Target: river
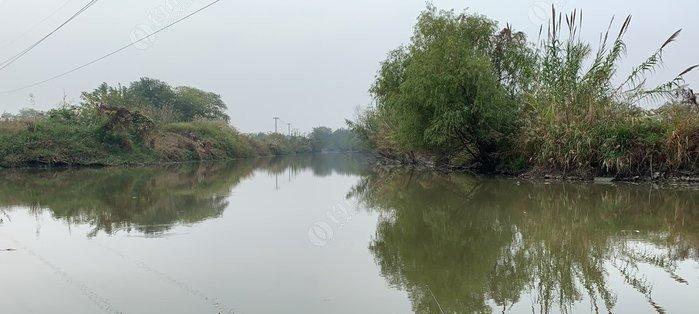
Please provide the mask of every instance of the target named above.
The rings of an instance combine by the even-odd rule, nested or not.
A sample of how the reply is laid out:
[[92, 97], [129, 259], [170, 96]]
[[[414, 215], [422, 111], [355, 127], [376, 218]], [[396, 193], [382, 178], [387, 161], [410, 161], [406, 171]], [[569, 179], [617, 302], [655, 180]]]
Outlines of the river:
[[360, 155], [328, 154], [284, 158], [126, 168], [39, 170], [0, 170], [0, 313], [341, 313], [694, 313], [699, 307], [699, 192], [695, 189], [623, 184], [528, 182], [513, 179], [439, 174], [414, 170], [390, 170], [374, 167], [369, 158]]

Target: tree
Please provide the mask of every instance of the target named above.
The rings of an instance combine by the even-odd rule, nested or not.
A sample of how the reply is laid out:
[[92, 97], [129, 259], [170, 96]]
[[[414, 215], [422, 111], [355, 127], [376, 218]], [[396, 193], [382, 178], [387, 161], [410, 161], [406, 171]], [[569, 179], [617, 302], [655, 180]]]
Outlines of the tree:
[[331, 143], [333, 131], [327, 127], [315, 127], [309, 136], [313, 150], [314, 151], [318, 152], [323, 150], [328, 149]]
[[176, 110], [182, 113], [184, 119], [189, 120], [199, 119], [214, 120], [221, 120], [229, 122], [230, 118], [224, 111], [228, 108], [219, 95], [211, 92], [207, 92], [193, 87], [182, 86], [175, 89], [176, 97], [176, 101], [175, 106]]
[[158, 109], [162, 109], [168, 107], [168, 106], [175, 107], [177, 95], [168, 84], [159, 80], [148, 78], [142, 78], [138, 81], [132, 82], [129, 87], [128, 92], [132, 100], [137, 102], [134, 105], [142, 107], [150, 107]]
[[92, 107], [97, 107], [101, 105], [124, 108], [140, 111], [154, 120], [162, 123], [179, 122], [187, 122], [199, 119], [208, 120], [221, 120], [229, 123], [230, 118], [225, 112], [227, 107], [218, 94], [204, 91], [196, 88], [184, 86], [173, 88], [163, 81], [147, 78], [142, 78], [138, 81], [132, 82], [128, 87], [120, 86], [112, 87], [105, 83], [101, 84], [98, 88], [91, 92], [82, 93], [83, 106]]
[[128, 98], [128, 88], [122, 86], [114, 87], [109, 86], [107, 83], [102, 83], [100, 86], [91, 92], [83, 92], [81, 96], [84, 106], [95, 108], [101, 105], [107, 105], [115, 107], [123, 107], [128, 108], [133, 105]]
[[486, 167], [494, 167], [498, 161], [498, 147], [504, 145], [509, 134], [514, 131], [513, 123], [516, 119], [516, 105], [502, 87], [493, 65], [493, 35], [496, 29], [496, 22], [481, 16], [466, 14], [457, 15], [452, 11], [438, 11], [433, 7], [429, 7], [419, 18], [411, 44], [393, 51], [383, 63], [371, 91], [376, 101], [376, 112], [387, 126], [390, 139], [398, 149], [406, 152], [427, 151], [445, 159], [464, 154]]

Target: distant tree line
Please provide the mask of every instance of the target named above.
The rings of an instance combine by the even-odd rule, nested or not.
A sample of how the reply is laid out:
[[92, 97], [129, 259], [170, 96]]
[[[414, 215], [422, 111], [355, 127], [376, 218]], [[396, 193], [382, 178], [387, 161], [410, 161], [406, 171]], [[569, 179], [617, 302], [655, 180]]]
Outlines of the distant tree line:
[[333, 130], [327, 127], [315, 127], [309, 135], [309, 137], [312, 149], [316, 152], [328, 151], [335, 152], [356, 152], [365, 150], [365, 145], [354, 131], [346, 128], [340, 128], [333, 131]]

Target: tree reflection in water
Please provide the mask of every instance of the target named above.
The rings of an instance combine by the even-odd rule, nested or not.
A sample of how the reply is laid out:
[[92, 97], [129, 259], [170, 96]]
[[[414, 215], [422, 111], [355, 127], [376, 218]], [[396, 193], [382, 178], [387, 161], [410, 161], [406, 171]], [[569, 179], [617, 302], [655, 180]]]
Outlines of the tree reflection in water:
[[576, 304], [587, 298], [595, 312], [612, 312], [618, 299], [609, 286], [608, 278], [611, 271], [620, 273], [625, 282], [644, 296], [652, 310], [662, 313], [664, 308], [653, 299], [653, 284], [646, 279], [639, 267], [642, 263], [661, 270], [678, 283], [687, 283], [676, 272], [678, 262], [688, 260], [699, 261], [699, 190], [659, 190], [648, 187], [622, 185], [519, 183], [504, 179], [482, 179], [466, 176], [405, 172], [377, 172], [365, 177], [351, 194], [379, 213], [380, 218], [375, 237], [370, 246], [382, 273], [392, 285], [407, 291], [416, 313], [461, 313], [492, 312], [491, 303], [504, 310], [521, 301], [525, 295], [533, 296], [532, 312], [571, 312]]
[[680, 285], [693, 284], [696, 278], [683, 278], [677, 268], [683, 262], [699, 263], [699, 191], [684, 189], [659, 189], [646, 186], [557, 183], [521, 183], [511, 180], [403, 171], [388, 172], [368, 171], [366, 158], [350, 155], [309, 155], [285, 158], [133, 168], [0, 171], [0, 210], [30, 210], [37, 214], [48, 212], [55, 218], [70, 224], [92, 225], [89, 237], [102, 232], [111, 234], [121, 230], [159, 236], [177, 225], [194, 224], [221, 216], [229, 204], [232, 189], [249, 177], [259, 173], [283, 177], [307, 170], [319, 177], [334, 175], [359, 175], [361, 181], [347, 196], [364, 204], [379, 217], [376, 233], [369, 247], [383, 275], [391, 285], [408, 292], [416, 313], [457, 313], [492, 312], [495, 308], [506, 310], [533, 301], [531, 312], [572, 312], [580, 303], [589, 302], [595, 312], [613, 312], [620, 300], [610, 278], [616, 275], [647, 300], [649, 308], [663, 313], [663, 306], [654, 297], [658, 292], [653, 279], [647, 277], [649, 267]]
[[227, 198], [229, 190], [252, 172], [252, 165], [222, 163], [206, 163], [143, 168], [79, 169], [22, 171], [2, 172], [0, 180], [0, 207], [26, 207], [38, 214], [48, 209], [54, 217], [72, 224], [89, 224], [93, 226], [90, 236], [95, 236], [100, 230], [109, 234], [119, 230], [136, 231], [148, 234], [157, 234], [167, 231], [175, 224], [192, 224], [207, 219], [220, 216], [228, 204]]
[[88, 224], [94, 227], [88, 236], [93, 236], [102, 231], [110, 234], [120, 230], [133, 231], [150, 235], [159, 235], [180, 224], [194, 224], [209, 219], [220, 217], [229, 204], [229, 194], [233, 188], [259, 170], [273, 174], [289, 171], [299, 172], [308, 169], [318, 176], [325, 176], [333, 174], [357, 174], [361, 169], [365, 169], [366, 159], [359, 155], [310, 155], [294, 157], [169, 165], [165, 166], [125, 168], [41, 170], [0, 170], [0, 211], [23, 206], [38, 215], [47, 209], [56, 218], [72, 224]]

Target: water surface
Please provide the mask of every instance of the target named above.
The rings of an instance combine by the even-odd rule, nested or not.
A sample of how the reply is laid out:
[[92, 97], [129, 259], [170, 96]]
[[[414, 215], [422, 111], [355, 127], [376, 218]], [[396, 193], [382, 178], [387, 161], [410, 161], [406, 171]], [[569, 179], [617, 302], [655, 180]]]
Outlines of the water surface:
[[699, 304], [699, 191], [649, 186], [519, 182], [515, 180], [407, 171], [387, 171], [372, 167], [368, 159], [358, 155], [311, 155], [291, 158], [120, 169], [0, 171], [0, 251], [0, 272], [0, 312], [5, 313], [530, 313], [695, 313]]

